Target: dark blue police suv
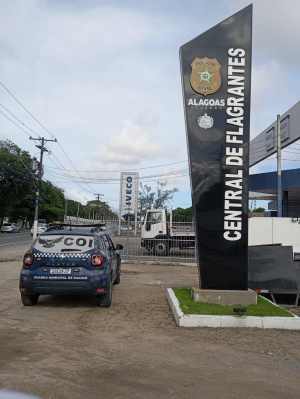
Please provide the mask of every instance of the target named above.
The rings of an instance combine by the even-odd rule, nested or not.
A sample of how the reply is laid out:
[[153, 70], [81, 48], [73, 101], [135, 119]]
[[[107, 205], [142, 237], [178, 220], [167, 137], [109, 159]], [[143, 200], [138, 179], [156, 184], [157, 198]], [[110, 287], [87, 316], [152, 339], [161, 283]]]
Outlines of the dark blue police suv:
[[33, 243], [30, 249], [24, 256], [22, 269], [20, 274], [19, 287], [21, 294], [21, 300], [24, 306], [31, 306], [37, 303], [40, 295], [61, 295], [65, 294], [94, 295], [100, 307], [110, 307], [112, 300], [112, 284], [120, 284], [121, 264], [121, 259], [119, 251], [124, 247], [118, 243], [115, 247], [109, 235], [94, 227], [87, 229], [59, 225], [50, 227], [46, 232], [40, 234]]

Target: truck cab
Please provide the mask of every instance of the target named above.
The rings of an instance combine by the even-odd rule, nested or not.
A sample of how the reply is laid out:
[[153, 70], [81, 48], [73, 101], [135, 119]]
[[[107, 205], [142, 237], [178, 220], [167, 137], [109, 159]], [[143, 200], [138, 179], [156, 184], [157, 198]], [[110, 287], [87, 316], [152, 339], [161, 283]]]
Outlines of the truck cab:
[[167, 255], [169, 251], [168, 231], [167, 222], [167, 213], [165, 209], [151, 209], [147, 211], [144, 220], [141, 227], [141, 246], [142, 246], [149, 250], [153, 249], [155, 254], [159, 256]]
[[151, 209], [147, 210], [144, 221], [141, 227], [141, 246], [149, 250], [153, 250], [155, 256], [166, 256], [169, 254], [169, 250], [174, 247], [178, 247], [179, 249], [192, 248], [195, 246], [195, 230], [193, 222], [173, 222], [172, 209], [171, 207], [169, 217], [169, 221], [166, 209]]
[[155, 209], [153, 210], [147, 210], [146, 216], [144, 221], [142, 225], [142, 236], [145, 238], [153, 238], [160, 234], [167, 235], [167, 219], [166, 210], [164, 209]]

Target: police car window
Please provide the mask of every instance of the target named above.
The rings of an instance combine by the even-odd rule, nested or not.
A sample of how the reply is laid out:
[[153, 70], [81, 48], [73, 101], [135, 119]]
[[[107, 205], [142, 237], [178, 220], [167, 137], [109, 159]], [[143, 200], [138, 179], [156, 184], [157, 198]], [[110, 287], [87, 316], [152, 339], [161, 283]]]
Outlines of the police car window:
[[95, 248], [98, 248], [100, 246], [99, 237], [98, 236], [94, 236], [94, 244]]
[[66, 235], [62, 234], [62, 235], [56, 234], [58, 235], [45, 235], [39, 236], [34, 245], [34, 249], [41, 252], [52, 253], [81, 253], [93, 250], [95, 246], [94, 237], [92, 236]]
[[102, 236], [105, 244], [105, 246], [108, 250], [110, 244], [109, 243], [106, 235], [104, 235]]
[[114, 245], [110, 237], [108, 235], [107, 238], [109, 245], [110, 248], [114, 249]]
[[99, 237], [99, 243], [100, 249], [103, 249], [101, 250], [105, 249], [105, 245], [102, 237]]

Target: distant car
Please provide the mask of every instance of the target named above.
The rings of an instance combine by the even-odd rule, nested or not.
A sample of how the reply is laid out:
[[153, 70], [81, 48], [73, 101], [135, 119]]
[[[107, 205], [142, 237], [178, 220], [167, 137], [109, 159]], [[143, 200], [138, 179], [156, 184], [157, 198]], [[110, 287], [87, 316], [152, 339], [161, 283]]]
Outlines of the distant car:
[[96, 297], [99, 307], [110, 307], [112, 300], [112, 284], [120, 284], [121, 264], [121, 257], [119, 251], [124, 248], [121, 244], [114, 245], [109, 235], [97, 228], [81, 229], [74, 227], [66, 228], [51, 226], [48, 230], [37, 237], [28, 251], [24, 256], [22, 269], [20, 274], [19, 287], [21, 294], [21, 300], [24, 306], [31, 306], [37, 303], [40, 295], [92, 295]]
[[[37, 226], [37, 235], [38, 235], [43, 232], [47, 230], [48, 226], [47, 224], [43, 223], [38, 223]], [[33, 226], [31, 229], [31, 236], [33, 236]]]
[[130, 226], [126, 225], [126, 227], [124, 224], [121, 228], [121, 230], [125, 230], [128, 231], [126, 230], [132, 231], [133, 229], [132, 225], [128, 225]]
[[8, 233], [19, 233], [20, 231], [20, 227], [15, 223], [3, 223], [3, 224], [1, 228], [1, 233], [7, 232]]

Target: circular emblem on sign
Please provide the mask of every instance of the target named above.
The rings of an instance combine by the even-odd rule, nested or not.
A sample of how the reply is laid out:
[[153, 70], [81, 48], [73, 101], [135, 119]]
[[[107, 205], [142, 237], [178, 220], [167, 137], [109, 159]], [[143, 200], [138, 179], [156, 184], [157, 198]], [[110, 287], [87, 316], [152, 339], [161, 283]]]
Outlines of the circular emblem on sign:
[[199, 76], [201, 77], [201, 81], [210, 81], [211, 74], [212, 76], [213, 74], [208, 73], [208, 72], [204, 70]]
[[205, 96], [215, 93], [219, 89], [221, 85], [221, 79], [220, 70], [221, 66], [217, 60], [218, 59], [210, 59], [206, 57], [204, 58], [197, 58], [192, 62], [191, 66], [192, 70], [191, 74], [190, 81], [191, 86], [194, 91]]
[[213, 126], [214, 122], [213, 118], [209, 116], [205, 113], [204, 115], [199, 117], [198, 120], [198, 124], [201, 128], [206, 129], [211, 128]]

